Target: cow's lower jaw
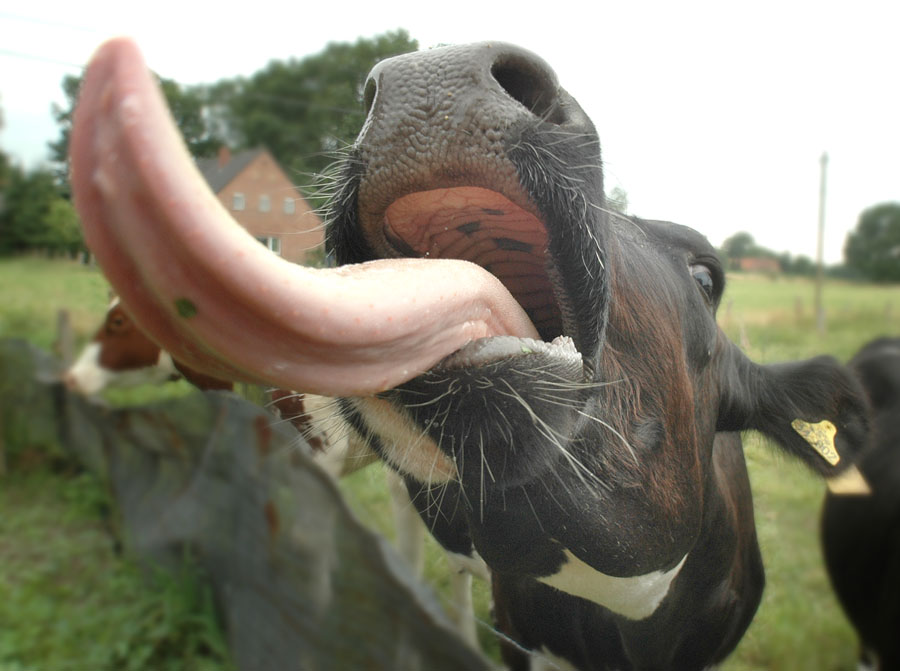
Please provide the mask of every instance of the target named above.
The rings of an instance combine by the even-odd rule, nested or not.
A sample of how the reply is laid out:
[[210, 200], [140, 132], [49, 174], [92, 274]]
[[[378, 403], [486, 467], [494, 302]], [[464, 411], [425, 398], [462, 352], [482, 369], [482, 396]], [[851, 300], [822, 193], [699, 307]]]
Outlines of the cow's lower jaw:
[[[539, 477], [567, 453], [562, 441], [584, 388], [582, 359], [569, 338], [561, 337], [549, 343], [533, 339], [499, 336], [475, 340], [440, 362], [433, 370], [381, 396], [349, 399], [347, 403], [356, 411], [383, 459], [399, 471], [423, 483], [437, 485], [461, 478], [457, 462], [478, 463], [478, 486], [468, 483], [473, 491], [484, 486], [484, 472], [497, 487], [513, 486]], [[550, 404], [552, 412], [541, 406]]]
[[559, 336], [549, 343], [528, 338], [521, 338], [510, 336], [496, 336], [489, 338], [484, 338], [473, 341], [445, 359], [436, 367], [437, 371], [479, 367], [498, 362], [524, 356], [535, 355], [547, 360], [552, 360], [564, 369], [564, 378], [576, 380], [582, 370], [582, 358], [570, 336]]
[[642, 620], [651, 616], [658, 608], [667, 594], [673, 582], [683, 567], [688, 555], [684, 556], [675, 567], [665, 570], [657, 570], [643, 575], [620, 577], [608, 575], [595, 569], [575, 556], [569, 549], [564, 550], [566, 560], [554, 575], [537, 578], [540, 582], [572, 595], [589, 600], [629, 619]]

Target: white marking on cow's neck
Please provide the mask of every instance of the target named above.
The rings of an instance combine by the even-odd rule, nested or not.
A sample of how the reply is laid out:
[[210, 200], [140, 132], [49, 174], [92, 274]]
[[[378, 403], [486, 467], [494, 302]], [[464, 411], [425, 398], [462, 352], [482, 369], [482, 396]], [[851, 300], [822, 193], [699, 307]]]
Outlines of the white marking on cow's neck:
[[128, 388], [144, 384], [157, 384], [181, 376], [169, 354], [161, 349], [156, 364], [136, 369], [112, 370], [104, 367], [99, 363], [103, 344], [94, 341], [87, 344], [73, 365], [69, 369], [65, 376], [73, 390], [86, 395], [95, 395], [110, 387]]
[[654, 613], [668, 592], [671, 584], [682, 568], [687, 558], [687, 553], [676, 566], [668, 571], [654, 571], [645, 575], [626, 577], [617, 577], [608, 575], [596, 570], [565, 549], [566, 561], [555, 575], [537, 578], [539, 581], [569, 594], [589, 600], [632, 620], [645, 619]]
[[102, 346], [96, 342], [90, 342], [85, 347], [75, 362], [71, 365], [66, 374], [67, 382], [74, 390], [87, 395], [93, 395], [98, 393], [108, 385], [113, 376], [111, 372], [100, 366], [99, 359]]

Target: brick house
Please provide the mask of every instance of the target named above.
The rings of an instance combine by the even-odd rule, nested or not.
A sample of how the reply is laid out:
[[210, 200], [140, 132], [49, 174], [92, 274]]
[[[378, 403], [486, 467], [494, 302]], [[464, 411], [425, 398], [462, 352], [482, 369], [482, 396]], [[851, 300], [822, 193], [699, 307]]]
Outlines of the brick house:
[[781, 265], [777, 259], [768, 257], [744, 257], [737, 260], [738, 270], [745, 272], [752, 272], [772, 274], [777, 274], [781, 272]]
[[223, 146], [217, 157], [197, 160], [198, 168], [217, 197], [233, 217], [264, 245], [287, 260], [297, 263], [314, 263], [322, 259], [324, 234], [322, 223], [269, 152], [261, 148], [232, 153]]

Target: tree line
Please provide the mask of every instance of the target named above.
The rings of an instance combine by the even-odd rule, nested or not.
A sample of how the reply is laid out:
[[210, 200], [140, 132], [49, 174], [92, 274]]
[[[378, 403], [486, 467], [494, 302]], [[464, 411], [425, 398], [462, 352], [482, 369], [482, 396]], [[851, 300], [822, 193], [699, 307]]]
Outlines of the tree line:
[[[844, 248], [844, 263], [826, 268], [826, 274], [849, 279], [864, 279], [877, 282], [900, 282], [900, 202], [886, 202], [866, 209], [860, 214], [856, 226], [847, 237]], [[731, 236], [725, 240], [719, 252], [728, 270], [740, 270], [742, 259], [767, 259], [773, 261], [779, 272], [791, 275], [812, 276], [816, 273], [816, 262], [804, 255], [795, 256], [787, 252], [777, 252], [758, 245], [751, 234], [742, 231]]]
[[[404, 29], [349, 43], [330, 43], [319, 53], [305, 58], [273, 62], [250, 77], [237, 77], [210, 84], [183, 86], [172, 80], [157, 78], [177, 124], [194, 159], [213, 157], [222, 145], [237, 150], [266, 146], [315, 208], [328, 193], [327, 171], [354, 138], [364, 119], [362, 100], [366, 78], [373, 65], [382, 59], [417, 50], [419, 45]], [[74, 255], [84, 249], [77, 215], [72, 204], [68, 176], [68, 153], [72, 119], [82, 78], [67, 75], [61, 84], [67, 103], [52, 110], [60, 129], [59, 138], [49, 144], [51, 164], [26, 171], [0, 150], [0, 255], [37, 251], [52, 254]]]
[[[160, 79], [161, 87], [190, 153], [196, 158], [212, 157], [222, 145], [237, 150], [262, 146], [267, 147], [314, 207], [322, 204], [329, 191], [329, 168], [354, 138], [364, 119], [363, 96], [367, 74], [376, 61], [418, 49], [418, 43], [405, 31], [399, 30], [349, 43], [330, 43], [322, 52], [305, 58], [271, 62], [252, 76], [226, 79], [210, 84], [183, 86], [172, 80]], [[67, 159], [72, 118], [81, 78], [67, 75], [61, 83], [67, 103], [52, 110], [61, 131], [58, 139], [49, 144], [52, 165], [26, 171], [0, 152], [0, 255], [39, 250], [52, 254], [74, 254], [84, 249], [77, 215], [70, 201]], [[900, 202], [876, 205], [861, 214], [856, 228], [848, 237], [845, 248], [845, 265], [836, 271], [878, 281], [900, 281]], [[781, 272], [804, 275], [815, 273], [815, 264], [807, 257], [775, 252], [758, 246], [749, 233], [741, 232], [729, 237], [721, 250], [727, 263], [736, 268], [740, 258], [774, 258]], [[607, 206], [624, 213], [628, 207], [627, 193], [618, 187], [609, 194]]]

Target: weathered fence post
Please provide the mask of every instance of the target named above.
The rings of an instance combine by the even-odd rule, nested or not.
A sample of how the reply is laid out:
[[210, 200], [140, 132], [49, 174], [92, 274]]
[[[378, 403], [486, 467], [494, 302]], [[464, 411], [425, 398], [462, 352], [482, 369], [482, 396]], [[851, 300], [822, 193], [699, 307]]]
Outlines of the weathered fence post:
[[126, 408], [112, 408], [69, 393], [59, 381], [59, 362], [26, 342], [0, 340], [0, 419], [12, 436], [21, 433], [26, 444], [59, 445], [102, 478], [112, 494], [127, 549], [149, 566], [179, 569], [189, 554], [212, 586], [236, 669], [247, 671], [263, 669], [370, 669], [374, 671], [490, 671], [493, 664], [460, 637], [433, 591], [422, 582], [385, 539], [367, 529], [345, 501], [334, 479], [312, 459], [312, 449], [289, 422], [279, 421], [260, 407], [227, 392], [199, 392], [162, 402]]
[[0, 478], [3, 478], [6, 474], [7, 470], [6, 459], [5, 434], [3, 417], [0, 413]]

